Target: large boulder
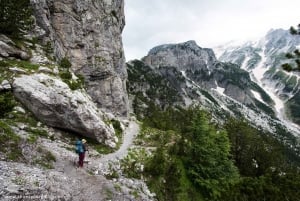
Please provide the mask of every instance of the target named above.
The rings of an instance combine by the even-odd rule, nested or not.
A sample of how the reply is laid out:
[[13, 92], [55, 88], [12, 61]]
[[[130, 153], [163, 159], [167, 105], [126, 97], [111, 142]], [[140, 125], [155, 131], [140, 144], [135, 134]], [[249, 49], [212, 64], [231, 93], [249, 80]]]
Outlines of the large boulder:
[[35, 74], [31, 75], [23, 75], [20, 77], [16, 77], [13, 83], [13, 91], [15, 96], [41, 121], [50, 126], [75, 132], [87, 137], [92, 138], [111, 147], [115, 147], [117, 139], [114, 134], [114, 129], [106, 124], [104, 122], [105, 114], [98, 110], [98, 109], [89, 96], [82, 91], [79, 90], [73, 91], [69, 88], [67, 84], [56, 78], [43, 74]]

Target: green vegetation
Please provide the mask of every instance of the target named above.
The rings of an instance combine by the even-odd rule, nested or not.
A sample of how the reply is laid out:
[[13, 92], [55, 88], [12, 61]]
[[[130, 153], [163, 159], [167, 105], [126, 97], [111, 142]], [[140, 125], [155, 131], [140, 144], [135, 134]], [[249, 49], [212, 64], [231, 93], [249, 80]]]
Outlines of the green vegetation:
[[[145, 117], [142, 131], [138, 137], [136, 143], [143, 146], [155, 148], [150, 150], [154, 153], [150, 154], [144, 150], [133, 152], [126, 159], [127, 162], [124, 169], [128, 176], [138, 178], [142, 175], [147, 178], [148, 185], [156, 193], [159, 200], [191, 200], [191, 196], [195, 200], [211, 200], [219, 198], [224, 189], [236, 182], [238, 178], [238, 174], [237, 170], [230, 159], [229, 150], [229, 141], [225, 131], [220, 130], [210, 123], [207, 113], [196, 108], [191, 108], [187, 110], [181, 109], [173, 109], [169, 108], [165, 111], [159, 111], [158, 109], [150, 116]], [[140, 168], [141, 164], [146, 164], [143, 172]]]
[[63, 58], [62, 58], [59, 64], [60, 67], [63, 68], [68, 69], [72, 66], [69, 60], [65, 57]]
[[293, 121], [294, 122], [298, 124], [299, 126], [300, 124], [300, 100], [299, 102], [300, 98], [300, 92], [298, 92], [298, 93], [294, 95], [294, 97], [289, 100], [286, 104], [287, 108], [287, 114]]
[[225, 127], [230, 135], [232, 157], [234, 158], [235, 164], [238, 168], [241, 176], [239, 182], [234, 184], [228, 191], [224, 193], [224, 200], [234, 201], [239, 200], [243, 200], [247, 201], [254, 200], [298, 200], [299, 193], [300, 181], [298, 165], [299, 157], [290, 148], [285, 146], [277, 140], [268, 134], [249, 126], [247, 122], [240, 120], [229, 119], [225, 126]]
[[31, 17], [32, 12], [31, 9], [30, 4], [30, 0], [0, 0], [0, 33], [10, 35], [14, 37], [18, 38], [22, 37], [23, 32], [31, 29], [33, 23], [33, 19]]
[[39, 66], [40, 65], [34, 64], [33, 65], [30, 61], [18, 60], [13, 60], [5, 59], [0, 62], [0, 66], [3, 67], [12, 67], [14, 66], [28, 70], [37, 70]]
[[[141, 61], [137, 60], [133, 60], [131, 64], [127, 64], [128, 74], [128, 81], [127, 86], [128, 92], [136, 96], [135, 103], [134, 101], [136, 111], [135, 111], [138, 116], [140, 110], [145, 110], [142, 107], [143, 103], [149, 106], [149, 100], [155, 100], [159, 101], [162, 108], [168, 107], [168, 106], [172, 105], [177, 102], [183, 102], [182, 98], [175, 87], [170, 80], [167, 79], [158, 72], [154, 70]], [[181, 73], [174, 68], [170, 67], [164, 67], [165, 71], [164, 74], [170, 74], [170, 76], [175, 76], [178, 81], [183, 80]], [[140, 93], [140, 87], [145, 85], [150, 87], [146, 87], [145, 93]]]
[[217, 106], [219, 106], [218, 102], [209, 94], [210, 93], [205, 90], [200, 90], [203, 95]]
[[0, 114], [0, 118], [4, 117], [8, 112], [11, 112], [16, 105], [16, 102], [14, 97], [12, 93], [10, 92], [0, 92], [0, 109], [1, 113]]
[[145, 149], [141, 148], [142, 149], [137, 148], [135, 149], [130, 150], [126, 157], [121, 160], [121, 162], [122, 168], [124, 173], [127, 177], [132, 178], [140, 179], [142, 171], [142, 164], [146, 162], [149, 156]]
[[65, 70], [67, 71], [63, 71], [59, 73], [60, 76], [62, 80], [66, 83], [67, 83], [71, 90], [75, 90], [83, 88], [84, 83], [84, 79], [83, 76], [78, 76], [80, 77], [76, 80], [72, 79], [72, 74], [68, 71], [70, 70]]
[[54, 168], [53, 163], [54, 162], [56, 161], [56, 157], [49, 151], [41, 147], [39, 147], [38, 146], [37, 151], [39, 154], [39, 156], [32, 162], [35, 164], [37, 164], [46, 169], [52, 169]]
[[122, 139], [122, 136], [123, 130], [122, 130], [120, 122], [117, 120], [113, 120], [115, 119], [111, 120], [111, 122], [115, 131], [116, 136], [120, 139], [121, 137]]
[[[288, 60], [289, 58], [289, 63], [284, 63], [282, 66], [283, 69], [288, 72], [293, 71], [300, 71], [300, 51], [297, 49], [292, 52], [289, 52], [285, 55]], [[300, 24], [299, 24], [297, 29], [293, 27], [290, 27], [290, 33], [293, 35], [300, 35]]]
[[225, 82], [230, 83], [233, 85], [237, 86], [241, 89], [245, 89], [249, 87], [250, 87], [251, 83], [252, 83], [248, 72], [242, 69], [240, 69], [240, 67], [234, 64], [230, 63], [218, 63], [216, 66], [218, 67], [217, 72], [218, 73], [222, 75], [222, 80], [220, 80], [220, 82], [227, 81]]
[[98, 142], [92, 139], [87, 139], [88, 145], [90, 146], [98, 152], [98, 153], [103, 154], [108, 154], [114, 151], [115, 150], [113, 150], [109, 147], [103, 144], [101, 144]]
[[275, 135], [253, 127], [245, 120], [228, 119], [224, 125], [216, 125], [211, 122], [211, 118], [209, 114], [197, 108], [184, 109], [168, 107], [163, 110], [150, 101], [148, 107], [141, 110], [138, 117], [143, 123], [142, 129], [135, 142], [140, 148], [134, 148], [122, 162], [123, 173], [129, 177], [138, 178], [144, 178], [151, 190], [156, 193], [158, 200], [182, 200], [243, 201], [256, 200], [260, 201], [285, 200], [297, 200], [300, 186], [299, 168], [300, 162], [298, 140], [283, 129], [277, 126]]
[[21, 140], [19, 136], [15, 134], [8, 124], [3, 120], [0, 120], [0, 152], [1, 157], [5, 158], [7, 160], [15, 161], [24, 159], [23, 158], [23, 156], [21, 150], [19, 146]]
[[84, 84], [84, 77], [81, 75], [77, 75], [78, 79], [72, 79], [72, 74], [70, 70], [71, 66], [71, 65], [70, 61], [65, 57], [60, 61], [59, 65], [60, 69], [60, 73], [59, 74], [61, 79], [66, 83], [67, 83], [71, 90], [75, 90], [83, 88]]

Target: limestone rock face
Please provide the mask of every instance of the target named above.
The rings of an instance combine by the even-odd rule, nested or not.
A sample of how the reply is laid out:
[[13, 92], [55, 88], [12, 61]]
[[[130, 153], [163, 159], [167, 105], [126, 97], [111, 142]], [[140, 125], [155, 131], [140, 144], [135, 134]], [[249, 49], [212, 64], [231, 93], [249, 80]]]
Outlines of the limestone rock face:
[[[169, 79], [175, 76], [174, 80], [178, 80], [178, 77], [163, 69], [169, 69], [172, 67], [182, 74], [185, 79], [191, 80], [200, 87], [207, 90], [216, 89], [219, 87], [223, 88], [225, 94], [244, 104], [251, 104], [252, 95], [249, 90], [251, 83], [250, 77], [247, 72], [240, 69], [234, 65], [218, 62], [212, 49], [199, 47], [194, 40], [182, 43], [161, 45], [153, 48], [149, 51], [148, 55], [143, 58], [143, 61], [150, 66], [159, 69], [160, 72]], [[183, 86], [177, 86], [179, 90]], [[171, 80], [172, 84], [177, 82]]]
[[37, 32], [44, 41], [45, 44], [51, 44], [53, 48], [55, 56], [59, 60], [65, 57], [69, 59], [72, 65], [72, 70], [76, 73], [82, 74], [85, 78], [88, 93], [96, 104], [106, 111], [122, 116], [126, 116], [128, 109], [128, 98], [126, 90], [126, 83], [127, 75], [121, 35], [125, 23], [124, 14], [124, 0], [101, 0], [97, 1], [91, 0], [67, 0], [63, 1], [57, 0], [30, 0], [34, 8], [34, 13], [38, 27]]
[[5, 57], [3, 58], [10, 57], [14, 57], [19, 58], [24, 60], [28, 60], [30, 57], [28, 53], [16, 47], [15, 43], [10, 39], [4, 35], [0, 34], [0, 57]]
[[183, 43], [175, 44], [170, 44], [162, 45], [155, 47], [149, 51], [148, 55], [144, 59], [145, 63], [157, 67], [171, 66], [176, 67], [179, 71], [186, 70], [199, 70], [199, 68], [205, 68], [203, 69], [211, 68], [216, 61], [214, 53], [211, 49], [206, 48], [202, 48], [197, 45], [195, 41], [191, 40]]
[[94, 139], [111, 147], [115, 147], [117, 139], [115, 137], [113, 128], [106, 125], [103, 121], [105, 115], [99, 111], [88, 95], [83, 93], [79, 90], [73, 91], [70, 90], [67, 84], [56, 78], [43, 74], [35, 74], [31, 75], [23, 75], [14, 79], [13, 86], [13, 90], [14, 94], [29, 110], [33, 112], [35, 116], [46, 124], [50, 126], [69, 130]]

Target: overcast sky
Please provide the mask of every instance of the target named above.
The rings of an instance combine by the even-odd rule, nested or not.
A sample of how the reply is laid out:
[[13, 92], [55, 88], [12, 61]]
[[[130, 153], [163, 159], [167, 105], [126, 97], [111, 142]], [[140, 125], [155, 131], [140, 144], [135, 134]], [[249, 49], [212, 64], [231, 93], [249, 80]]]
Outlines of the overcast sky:
[[300, 21], [300, 0], [125, 0], [125, 12], [126, 24], [123, 33], [123, 41], [126, 59], [127, 61], [133, 59], [139, 59], [147, 54], [152, 47], [162, 44], [183, 42], [189, 40], [195, 40], [200, 47], [206, 47], [210, 48], [227, 42], [233, 40], [245, 40], [258, 37], [263, 36], [272, 28], [282, 28], [287, 29], [291, 26], [297, 26]]

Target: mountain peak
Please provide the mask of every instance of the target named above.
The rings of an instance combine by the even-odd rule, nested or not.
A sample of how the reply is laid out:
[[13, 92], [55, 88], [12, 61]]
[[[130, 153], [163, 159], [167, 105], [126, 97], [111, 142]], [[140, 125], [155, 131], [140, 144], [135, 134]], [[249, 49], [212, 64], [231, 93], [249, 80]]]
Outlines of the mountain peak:
[[161, 51], [164, 51], [168, 49], [172, 49], [180, 47], [182, 49], [188, 48], [196, 50], [198, 50], [203, 49], [199, 46], [198, 46], [195, 40], [190, 40], [185, 42], [174, 44], [167, 44], [159, 45], [153, 48], [149, 51], [148, 55], [152, 54], [156, 54]]
[[166, 66], [172, 66], [182, 70], [193, 68], [194, 69], [203, 67], [208, 68], [216, 61], [215, 55], [212, 49], [206, 48], [200, 48], [194, 40], [190, 40], [185, 42], [176, 44], [166, 44], [157, 46], [151, 49], [146, 57], [143, 58], [144, 62], [151, 66], [157, 67]]

